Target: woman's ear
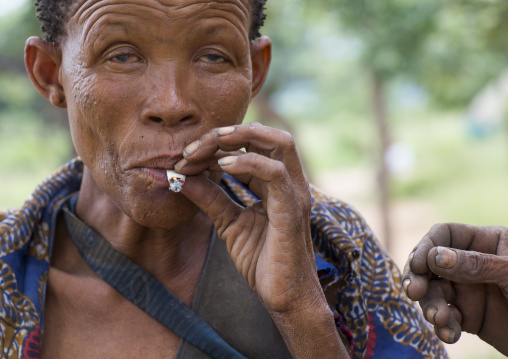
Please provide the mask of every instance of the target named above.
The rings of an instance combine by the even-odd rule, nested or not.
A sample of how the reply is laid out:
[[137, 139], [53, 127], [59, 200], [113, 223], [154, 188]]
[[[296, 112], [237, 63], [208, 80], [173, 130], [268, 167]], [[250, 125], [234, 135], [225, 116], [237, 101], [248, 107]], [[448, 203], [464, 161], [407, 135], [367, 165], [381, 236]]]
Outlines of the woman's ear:
[[265, 81], [270, 66], [271, 58], [271, 41], [268, 37], [264, 36], [251, 43], [251, 50], [252, 72], [252, 97], [256, 96], [261, 89]]
[[45, 41], [38, 37], [31, 37], [26, 41], [25, 48], [25, 67], [30, 78], [36, 89], [54, 105], [61, 108], [66, 108], [66, 103], [65, 96], [63, 88], [60, 82], [59, 74], [61, 62], [61, 50], [57, 44]]

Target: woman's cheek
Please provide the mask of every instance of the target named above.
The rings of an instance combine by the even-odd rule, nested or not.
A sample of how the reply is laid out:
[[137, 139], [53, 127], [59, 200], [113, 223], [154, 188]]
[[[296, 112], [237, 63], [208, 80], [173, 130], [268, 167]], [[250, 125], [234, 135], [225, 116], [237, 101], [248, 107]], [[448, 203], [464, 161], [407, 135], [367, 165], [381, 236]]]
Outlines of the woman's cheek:
[[[237, 76], [236, 78], [225, 81], [219, 81], [214, 83], [206, 92], [203, 96], [207, 96], [211, 95], [211, 100], [208, 102], [213, 108], [212, 112], [218, 123], [214, 127], [224, 126], [234, 124], [240, 124], [243, 120], [250, 102], [251, 90], [251, 85], [249, 81], [242, 76]], [[229, 104], [226, 106], [223, 104]]]
[[72, 137], [78, 154], [83, 160], [87, 166], [93, 167], [95, 162], [100, 161], [111, 149], [115, 142], [114, 129], [114, 114], [118, 112], [119, 107], [107, 100], [115, 98], [104, 91], [108, 86], [100, 86], [100, 82], [97, 76], [92, 74], [88, 76], [82, 71], [77, 71], [72, 82], [72, 99], [68, 103], [68, 111]]

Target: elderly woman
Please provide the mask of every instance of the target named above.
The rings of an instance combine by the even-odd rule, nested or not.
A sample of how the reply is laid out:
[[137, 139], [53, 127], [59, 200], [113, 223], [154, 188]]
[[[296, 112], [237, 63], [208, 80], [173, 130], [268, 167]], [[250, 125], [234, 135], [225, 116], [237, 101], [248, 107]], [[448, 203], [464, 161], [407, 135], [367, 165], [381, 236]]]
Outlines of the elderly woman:
[[[380, 247], [361, 218], [349, 206], [325, 196], [307, 184], [290, 134], [256, 124], [241, 124], [250, 101], [261, 89], [270, 64], [271, 40], [258, 34], [264, 18], [262, 0], [39, 0], [36, 4], [45, 37], [27, 39], [25, 58], [27, 72], [38, 91], [56, 106], [67, 109], [72, 136], [78, 157], [42, 183], [21, 210], [0, 214], [2, 280], [2, 350], [5, 357], [78, 358], [244, 358], [252, 358], [440, 357], [447, 356], [419, 313], [401, 290], [399, 272]], [[168, 169], [187, 176], [181, 192], [168, 191]]]

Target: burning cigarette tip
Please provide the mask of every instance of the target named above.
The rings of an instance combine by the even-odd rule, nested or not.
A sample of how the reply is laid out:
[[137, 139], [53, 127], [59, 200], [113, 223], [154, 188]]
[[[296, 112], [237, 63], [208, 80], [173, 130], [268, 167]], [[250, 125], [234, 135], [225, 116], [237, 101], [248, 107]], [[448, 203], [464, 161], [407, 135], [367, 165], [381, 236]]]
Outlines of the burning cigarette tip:
[[167, 170], [167, 176], [169, 184], [169, 190], [173, 191], [174, 192], [180, 192], [185, 184], [186, 176], [178, 173], [172, 170]]

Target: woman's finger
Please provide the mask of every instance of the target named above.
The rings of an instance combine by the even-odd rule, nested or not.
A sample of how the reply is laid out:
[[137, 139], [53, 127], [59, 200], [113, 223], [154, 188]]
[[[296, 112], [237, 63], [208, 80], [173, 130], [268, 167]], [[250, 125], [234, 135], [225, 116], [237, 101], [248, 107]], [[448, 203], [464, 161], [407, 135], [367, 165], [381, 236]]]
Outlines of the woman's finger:
[[200, 176], [189, 176], [180, 193], [185, 196], [211, 218], [218, 234], [222, 239], [222, 235], [241, 212], [243, 208], [232, 200], [221, 188], [210, 180]]
[[298, 179], [303, 178], [303, 174], [294, 142], [290, 134], [286, 132], [257, 124], [250, 123], [242, 125], [220, 128], [210, 131], [204, 135], [199, 140], [188, 145], [184, 151], [184, 158], [189, 162], [200, 162], [211, 156], [220, 149], [224, 151], [235, 151], [245, 148], [247, 152], [254, 152], [273, 159], [278, 160], [284, 163], [292, 178]]
[[201, 161], [193, 161], [191, 162], [186, 159], [180, 160], [175, 166], [175, 170], [182, 174], [187, 175], [195, 175], [206, 170], [210, 172], [224, 172], [218, 162], [222, 158], [228, 156], [240, 156], [245, 154], [245, 152], [239, 150], [237, 151], [227, 152], [220, 150], [216, 151], [210, 156]]
[[[305, 203], [297, 203], [306, 192], [296, 188], [283, 163], [255, 153], [248, 153], [244, 155], [236, 157], [226, 157], [220, 160], [219, 163], [224, 171], [234, 176], [248, 175], [252, 178], [249, 186], [257, 196], [263, 200], [263, 205], [266, 210], [269, 205], [271, 212], [287, 215], [293, 214], [296, 206], [303, 206]], [[299, 208], [304, 210], [304, 207]]]
[[[230, 254], [233, 259], [238, 270], [249, 284], [254, 291], [256, 284], [255, 275], [257, 266], [251, 263], [256, 263], [262, 249], [266, 230], [266, 218], [256, 214], [263, 211], [258, 202], [246, 209], [245, 209], [230, 198], [219, 186], [208, 179], [200, 176], [189, 176], [180, 193], [184, 195], [210, 217], [220, 239], [224, 241]], [[257, 240], [248, 240], [252, 237]]]

